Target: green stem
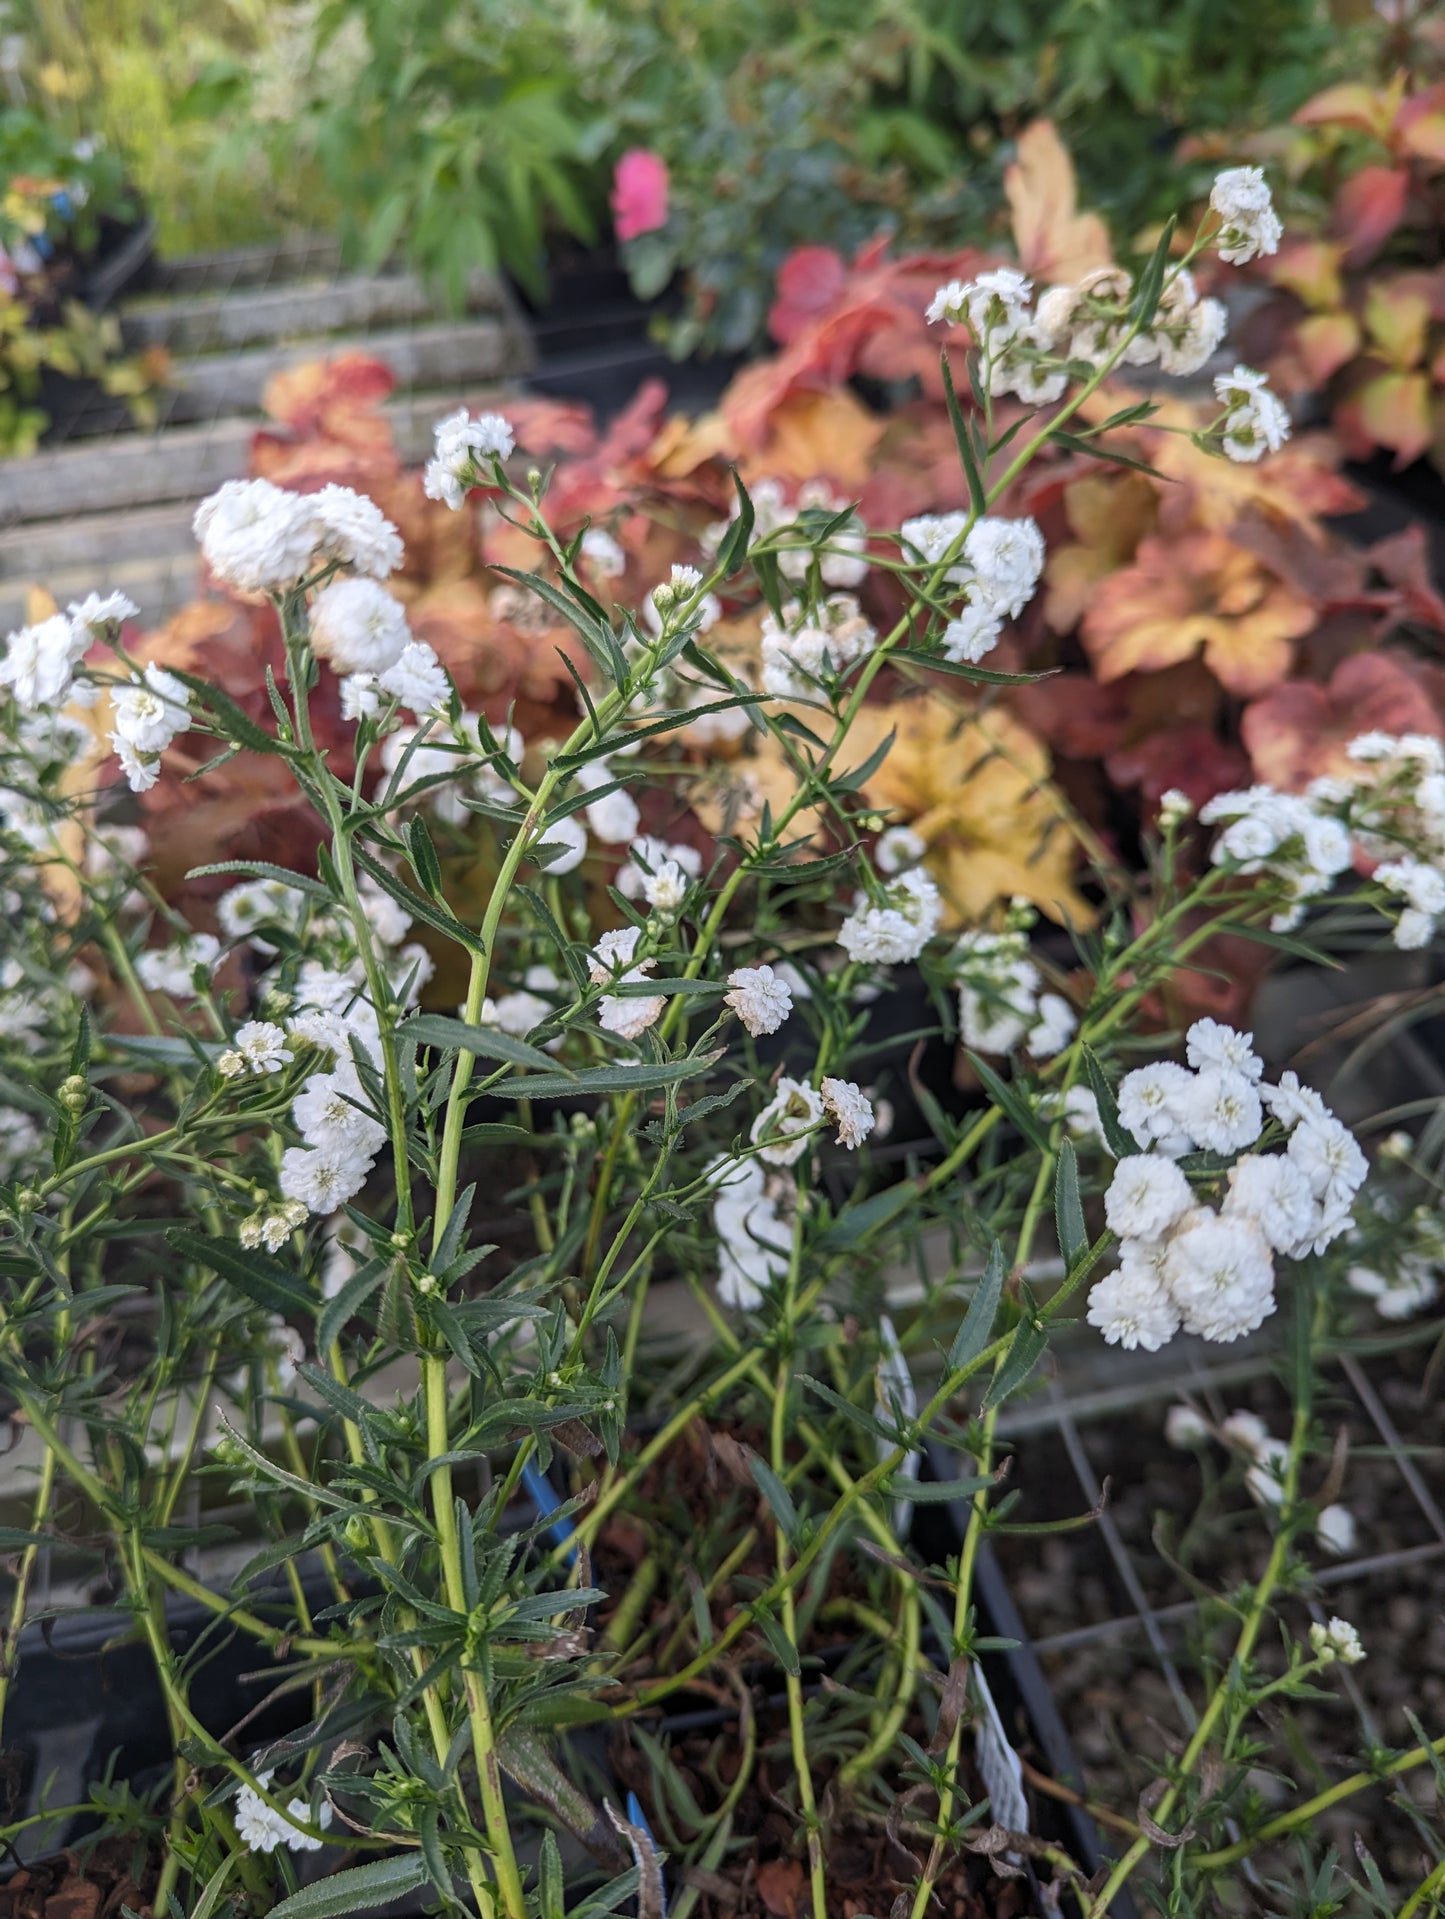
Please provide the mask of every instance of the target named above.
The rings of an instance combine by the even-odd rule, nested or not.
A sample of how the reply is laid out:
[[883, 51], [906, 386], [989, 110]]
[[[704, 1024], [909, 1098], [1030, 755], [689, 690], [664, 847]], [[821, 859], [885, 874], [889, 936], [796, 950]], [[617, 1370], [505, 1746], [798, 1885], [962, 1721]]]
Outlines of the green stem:
[[[24, 1625], [30, 1585], [42, 1545], [37, 1540], [26, 1546], [20, 1557], [0, 1668], [0, 1732], [3, 1732], [3, 1721], [10, 1688], [18, 1662], [19, 1638]], [[56, 1472], [56, 1454], [45, 1445], [32, 1513], [31, 1530], [40, 1534], [47, 1520], [54, 1491]], [[0, 1750], [5, 1749], [0, 1737]]]

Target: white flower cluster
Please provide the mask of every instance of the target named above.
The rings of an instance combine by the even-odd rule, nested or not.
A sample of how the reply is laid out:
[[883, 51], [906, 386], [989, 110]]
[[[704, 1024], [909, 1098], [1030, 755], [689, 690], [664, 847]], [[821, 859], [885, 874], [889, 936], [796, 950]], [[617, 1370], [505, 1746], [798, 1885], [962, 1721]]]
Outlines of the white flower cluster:
[[754, 1119], [750, 1136], [762, 1159], [777, 1167], [791, 1166], [802, 1156], [809, 1138], [830, 1117], [838, 1128], [836, 1142], [854, 1151], [873, 1129], [875, 1121], [871, 1103], [856, 1084], [825, 1076], [818, 1090], [801, 1081], [783, 1075], [776, 1084], [773, 1097]]
[[[867, 528], [855, 512], [819, 546], [799, 517], [809, 512], [834, 518], [846, 509], [850, 502], [834, 494], [825, 481], [812, 480], [799, 487], [790, 505], [781, 482], [766, 477], [754, 483], [748, 492], [754, 515], [753, 543], [778, 535], [787, 535], [798, 543], [777, 552], [779, 571], [790, 580], [803, 581], [816, 561], [823, 585], [838, 589], [856, 588], [868, 574]], [[729, 519], [710, 526], [703, 535], [704, 551], [715, 556], [741, 508], [735, 501]]]
[[138, 608], [123, 594], [113, 593], [105, 597], [91, 594], [82, 602], [72, 602], [65, 614], [58, 613], [8, 634], [4, 657], [0, 659], [0, 687], [8, 687], [22, 715], [56, 710], [70, 699], [89, 706], [95, 698], [95, 688], [75, 686], [75, 669], [97, 641], [114, 638], [122, 622], [136, 616]]
[[758, 1307], [771, 1286], [786, 1275], [792, 1243], [792, 1226], [779, 1210], [780, 1203], [795, 1192], [790, 1183], [777, 1176], [769, 1177], [756, 1157], [736, 1160], [725, 1157], [713, 1163], [707, 1173], [718, 1189], [712, 1213], [720, 1265], [716, 1292], [724, 1305], [745, 1312]]
[[196, 994], [195, 977], [198, 971], [208, 976], [214, 968], [220, 955], [220, 943], [212, 934], [202, 932], [191, 934], [168, 946], [153, 948], [139, 955], [136, 962], [136, 974], [148, 991], [162, 993], [176, 999], [193, 999]]
[[1219, 428], [1222, 451], [1236, 463], [1257, 463], [1265, 453], [1276, 453], [1290, 435], [1290, 418], [1285, 405], [1267, 388], [1266, 375], [1237, 364], [1231, 373], [1217, 375], [1213, 387], [1225, 414]]
[[792, 992], [786, 980], [768, 964], [733, 970], [726, 978], [730, 990], [724, 997], [724, 1002], [752, 1036], [770, 1035], [780, 1029], [792, 1011]]
[[1028, 937], [1022, 930], [1011, 928], [997, 932], [978, 930], [962, 933], [952, 952], [951, 963], [958, 982], [960, 1033], [965, 1045], [983, 1053], [1007, 1054], [1023, 1045], [1038, 1060], [1054, 1056], [1069, 1042], [1077, 1024], [1074, 1010], [1060, 994], [1043, 991], [1043, 975], [1029, 955]]
[[[1111, 265], [1091, 270], [1072, 286], [1054, 286], [1039, 299], [1034, 334], [1038, 346], [1066, 361], [1101, 366], [1117, 352], [1130, 328], [1129, 310], [1134, 290], [1130, 274]], [[1157, 363], [1164, 374], [1184, 378], [1197, 374], [1217, 350], [1225, 335], [1228, 314], [1220, 301], [1200, 297], [1192, 274], [1182, 268], [1165, 280], [1151, 325], [1123, 346], [1123, 364], [1139, 366]]]
[[299, 494], [262, 479], [229, 481], [197, 507], [192, 526], [211, 573], [236, 591], [249, 594], [280, 594], [297, 587], [310, 573], [334, 564], [374, 579], [385, 579], [401, 564], [402, 544], [398, 532], [371, 500], [344, 486], [328, 485], [311, 494]]
[[981, 517], [970, 529], [967, 513], [920, 516], [904, 522], [899, 532], [907, 553], [932, 565], [956, 557], [945, 578], [963, 592], [963, 603], [946, 625], [941, 640], [942, 656], [956, 663], [978, 664], [997, 646], [1006, 619], [1017, 618], [1036, 591], [1045, 561], [1045, 541], [1032, 518]]
[[881, 905], [860, 894], [855, 898], [854, 909], [839, 928], [837, 940], [850, 961], [857, 964], [888, 965], [908, 963], [919, 956], [937, 931], [942, 915], [942, 901], [936, 884], [921, 867], [901, 873], [888, 887]]
[[1282, 236], [1282, 226], [1273, 208], [1270, 191], [1261, 168], [1246, 166], [1223, 170], [1214, 180], [1209, 205], [1219, 218], [1220, 226], [1214, 238], [1222, 260], [1241, 265], [1258, 256], [1275, 254]]
[[1176, 269], [1165, 281], [1150, 325], [1129, 338], [1134, 283], [1128, 271], [1110, 264], [1087, 271], [1076, 283], [1051, 286], [1031, 310], [1032, 285], [1021, 273], [1005, 268], [941, 287], [927, 310], [927, 320], [967, 324], [984, 359], [989, 391], [996, 396], [1013, 393], [1027, 404], [1041, 407], [1062, 398], [1073, 366], [1102, 367], [1117, 355], [1128, 365], [1158, 364], [1165, 374], [1185, 378], [1198, 372], [1217, 350], [1225, 334], [1228, 316], [1220, 301], [1201, 297], [1188, 269]]
[[812, 609], [796, 601], [785, 604], [781, 623], [771, 611], [764, 615], [761, 631], [762, 690], [771, 697], [783, 699], [814, 699], [827, 692], [843, 671], [873, 650], [878, 635], [852, 595], [835, 594]]
[[[635, 985], [643, 981], [657, 962], [651, 957], [635, 960], [639, 943], [644, 937], [644, 929], [630, 925], [604, 932], [590, 953], [589, 974], [593, 984]], [[660, 1018], [667, 1004], [663, 996], [607, 994], [598, 1003], [598, 1020], [603, 1030], [629, 1040], [637, 1038]]]
[[486, 414], [473, 418], [465, 407], [438, 422], [435, 428], [435, 452], [424, 473], [424, 490], [429, 498], [445, 503], [452, 510], [460, 510], [468, 487], [480, 479], [480, 464], [509, 458], [516, 444], [510, 424], [502, 415]]
[[[333, 1814], [330, 1802], [324, 1799], [314, 1816], [309, 1801], [298, 1796], [287, 1801], [286, 1816], [275, 1810], [250, 1785], [242, 1785], [236, 1795], [234, 1813], [237, 1834], [251, 1852], [271, 1854], [283, 1842], [292, 1851], [321, 1851], [322, 1842], [299, 1829], [301, 1823], [314, 1824], [325, 1830], [331, 1826]], [[256, 1775], [262, 1788], [269, 1788], [273, 1774], [268, 1770]]]
[[190, 727], [189, 691], [182, 681], [153, 662], [146, 666], [138, 680], [116, 688], [112, 694], [112, 727], [109, 738], [132, 792], [150, 790], [159, 778], [160, 758], [176, 736]]
[[649, 630], [657, 637], [685, 632], [695, 635], [709, 630], [721, 617], [722, 609], [717, 597], [711, 593], [699, 593], [703, 577], [697, 568], [683, 564], [673, 564], [667, 581], [656, 586], [644, 601], [643, 614]]
[[[1207, 1018], [1193, 1024], [1187, 1036], [1188, 1067], [1166, 1061], [1128, 1073], [1119, 1088], [1119, 1121], [1143, 1149], [1118, 1161], [1105, 1199], [1106, 1219], [1120, 1241], [1120, 1266], [1097, 1283], [1089, 1295], [1088, 1318], [1111, 1344], [1158, 1350], [1182, 1327], [1210, 1341], [1229, 1342], [1253, 1331], [1274, 1311], [1274, 1257], [1320, 1253], [1349, 1228], [1352, 1207], [1368, 1166], [1354, 1136], [1292, 1072], [1272, 1086], [1262, 1083], [1263, 1064], [1252, 1050], [1251, 1037]], [[1201, 1200], [1176, 1160], [1195, 1149], [1232, 1160], [1218, 1210]], [[1264, 1129], [1266, 1111], [1289, 1138], [1283, 1153], [1252, 1152]], [[1221, 1173], [1211, 1168], [1202, 1177], [1218, 1188]]]
[[1199, 810], [1202, 823], [1223, 825], [1210, 854], [1215, 865], [1233, 864], [1242, 874], [1266, 872], [1283, 884], [1286, 902], [1271, 922], [1274, 931], [1287, 930], [1299, 923], [1308, 901], [1329, 891], [1337, 878], [1356, 864], [1370, 868], [1375, 883], [1404, 902], [1394, 932], [1395, 945], [1408, 950], [1429, 944], [1445, 915], [1445, 747], [1431, 735], [1372, 732], [1353, 739], [1346, 751], [1356, 770], [1351, 778], [1317, 778], [1300, 794], [1284, 794], [1265, 784], [1215, 795]]
[[616, 881], [618, 892], [628, 900], [644, 899], [649, 907], [674, 912], [684, 899], [688, 885], [702, 877], [702, 857], [695, 848], [684, 843], [670, 843], [645, 834], [632, 843], [627, 860], [619, 870]]
[[[1275, 1509], [1283, 1503], [1289, 1448], [1284, 1441], [1271, 1434], [1262, 1418], [1245, 1408], [1230, 1412], [1217, 1427], [1186, 1402], [1169, 1407], [1165, 1422], [1165, 1437], [1169, 1444], [1185, 1450], [1197, 1450], [1212, 1439], [1231, 1448], [1247, 1461], [1246, 1486], [1258, 1505]], [[1358, 1531], [1350, 1508], [1335, 1502], [1318, 1511], [1315, 1527], [1316, 1538], [1325, 1551], [1340, 1558], [1354, 1551]]]

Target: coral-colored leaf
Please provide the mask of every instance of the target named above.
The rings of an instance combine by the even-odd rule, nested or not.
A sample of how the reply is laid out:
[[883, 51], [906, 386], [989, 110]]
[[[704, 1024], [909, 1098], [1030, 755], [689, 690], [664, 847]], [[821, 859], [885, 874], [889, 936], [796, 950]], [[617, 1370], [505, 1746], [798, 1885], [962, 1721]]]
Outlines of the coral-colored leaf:
[[1296, 346], [1313, 383], [1321, 387], [1358, 351], [1361, 341], [1359, 325], [1351, 313], [1313, 314], [1302, 321], [1296, 330]]
[[356, 349], [305, 362], [279, 372], [268, 382], [261, 399], [264, 412], [296, 433], [315, 432], [328, 412], [339, 405], [373, 410], [395, 389], [396, 375], [384, 361]]
[[1230, 691], [1243, 696], [1260, 692], [1284, 678], [1292, 662], [1292, 641], [1310, 629], [1316, 618], [1314, 606], [1273, 578], [1245, 549], [1221, 535], [1199, 532], [1169, 540], [1152, 537], [1142, 543], [1133, 563], [1101, 583], [1083, 617], [1082, 636], [1100, 679], [1107, 683], [1134, 671], [1155, 671], [1190, 658], [1202, 650], [1209, 671]]
[[1092, 268], [1108, 264], [1112, 257], [1107, 228], [1097, 215], [1077, 213], [1076, 177], [1070, 157], [1050, 120], [1038, 120], [1025, 129], [1017, 141], [1017, 158], [1005, 171], [1004, 182], [1019, 259], [1026, 271], [1042, 280], [1073, 281]]
[[1359, 422], [1373, 441], [1396, 452], [1398, 465], [1403, 466], [1420, 457], [1431, 444], [1432, 426], [1429, 377], [1423, 372], [1400, 373], [1394, 371], [1365, 383], [1352, 398]]
[[1344, 263], [1355, 268], [1371, 261], [1404, 217], [1410, 179], [1408, 168], [1369, 165], [1352, 175], [1339, 189], [1332, 212], [1332, 224], [1337, 235], [1345, 242]]
[[827, 246], [802, 246], [794, 249], [783, 262], [776, 277], [776, 296], [768, 317], [769, 333], [781, 344], [789, 344], [809, 325], [820, 319], [837, 303], [846, 283], [849, 268], [840, 253]]
[[1445, 738], [1445, 726], [1425, 692], [1400, 661], [1386, 651], [1353, 655], [1339, 665], [1325, 686], [1299, 680], [1277, 688], [1249, 704], [1242, 721], [1242, 735], [1257, 778], [1288, 790], [1299, 790], [1317, 776], [1347, 773], [1351, 765], [1345, 749], [1358, 734], [1376, 729], [1391, 733], [1420, 732]]

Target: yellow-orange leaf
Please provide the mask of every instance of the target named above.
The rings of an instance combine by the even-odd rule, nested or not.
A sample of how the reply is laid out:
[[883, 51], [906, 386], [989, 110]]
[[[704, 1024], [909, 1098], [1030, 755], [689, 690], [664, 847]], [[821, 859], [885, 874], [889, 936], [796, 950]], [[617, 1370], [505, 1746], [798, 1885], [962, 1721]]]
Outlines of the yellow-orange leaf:
[[1063, 492], [1066, 516], [1075, 541], [1057, 545], [1050, 554], [1046, 570], [1047, 593], [1046, 618], [1056, 632], [1069, 633], [1077, 625], [1098, 582], [1131, 560], [1140, 540], [1154, 530], [1159, 502], [1155, 483], [1142, 473], [1089, 474], [1071, 483]]
[[1296, 331], [1296, 344], [1311, 380], [1322, 387], [1358, 350], [1361, 343], [1360, 329], [1354, 317], [1346, 312], [1313, 315], [1302, 321]]
[[1419, 365], [1424, 355], [1430, 315], [1429, 302], [1421, 292], [1376, 282], [1369, 290], [1365, 306], [1366, 323], [1372, 338], [1385, 358], [1399, 371], [1408, 372]]
[[1022, 267], [1041, 281], [1071, 282], [1095, 267], [1109, 264], [1112, 257], [1107, 228], [1098, 215], [1077, 213], [1076, 177], [1070, 157], [1050, 120], [1038, 120], [1025, 129], [1017, 141], [1017, 158], [1005, 171], [1004, 186], [1011, 212], [1014, 238]]
[[1424, 372], [1391, 372], [1369, 382], [1353, 397], [1359, 419], [1372, 439], [1396, 452], [1402, 465], [1420, 457], [1431, 444], [1432, 430], [1429, 378]]

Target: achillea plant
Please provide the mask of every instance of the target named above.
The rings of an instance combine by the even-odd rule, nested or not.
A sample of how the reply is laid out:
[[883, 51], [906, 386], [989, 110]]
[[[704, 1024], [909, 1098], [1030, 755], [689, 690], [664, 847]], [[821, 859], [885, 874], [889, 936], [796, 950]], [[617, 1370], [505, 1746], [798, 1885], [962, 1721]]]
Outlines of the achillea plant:
[[[940, 375], [968, 505], [861, 540], [852, 502], [760, 508], [740, 481], [732, 517], [632, 605], [605, 596], [614, 553], [587, 527], [560, 538], [503, 417], [443, 421], [426, 491], [453, 509], [478, 485], [537, 562], [506, 575], [575, 634], [571, 724], [542, 740], [471, 708], [391, 590], [403, 541], [376, 504], [340, 483], [301, 493], [260, 478], [225, 486], [195, 523], [211, 575], [273, 608], [280, 654], [248, 709], [198, 671], [133, 650], [127, 601], [95, 598], [10, 637], [6, 654], [4, 1043], [7, 1098], [0, 1382], [42, 1458], [11, 1603], [11, 1644], [26, 1622], [38, 1552], [55, 1535], [100, 1556], [114, 1601], [151, 1654], [173, 1741], [174, 1771], [145, 1802], [94, 1787], [94, 1804], [151, 1848], [154, 1911], [333, 1914], [407, 1894], [484, 1917], [663, 1909], [659, 1837], [568, 1738], [585, 1721], [616, 1730], [695, 1683], [736, 1683], [736, 1651], [768, 1655], [801, 1909], [836, 1911], [839, 1837], [885, 1819], [899, 1836], [894, 1908], [916, 1916], [1027, 1850], [1091, 1919], [1153, 1858], [1187, 1900], [1257, 1843], [1227, 1821], [1258, 1708], [1363, 1656], [1350, 1625], [1286, 1635], [1286, 1672], [1266, 1677], [1253, 1652], [1308, 1569], [1316, 1427], [1310, 1359], [1328, 1332], [1366, 1162], [1353, 1136], [1294, 1075], [1268, 1076], [1248, 1034], [1198, 1021], [1181, 1062], [1141, 1063], [1143, 1005], [1223, 923], [1279, 941], [1329, 892], [1385, 915], [1407, 945], [1433, 929], [1441, 852], [1440, 752], [1428, 738], [1365, 738], [1338, 776], [1295, 798], [1255, 786], [1219, 802], [1212, 864], [1193, 878], [1179, 857], [1189, 798], [1170, 795], [1143, 881], [1117, 875], [1068, 975], [1030, 949], [1027, 905], [949, 937], [923, 830], [877, 809], [892, 742], [859, 724], [885, 670], [937, 686], [998, 681], [984, 661], [1037, 590], [1047, 559], [1038, 526], [995, 509], [1035, 458], [1075, 433], [1102, 459], [1139, 414], [1093, 418], [1100, 383], [1196, 325], [1190, 263], [1222, 233], [1212, 216], [1184, 251], [1073, 289], [1063, 334], [1012, 271], [944, 285], [933, 310], [950, 331]], [[1208, 1681], [1197, 1728], [1102, 1880], [990, 1816], [964, 1750], [978, 1549], [996, 1516], [996, 1418], [1079, 1310], [1122, 1353], [1189, 1331], [1231, 1342], [1285, 1311], [1304, 1355], [1263, 1571], [1237, 1600], [1234, 1654]], [[255, 754], [314, 822], [305, 859], [225, 863], [212, 933], [166, 907], [115, 796], [77, 778], [102, 739], [142, 799], [178, 750], [212, 767]], [[873, 1011], [918, 961], [971, 1052], [980, 1096], [897, 1171], [869, 1154], [879, 1131]], [[704, 1416], [747, 1493], [743, 1536], [713, 1540], [690, 1605], [666, 1623], [618, 1583], [623, 1521], [649, 1539], [652, 1588], [672, 1549], [651, 1478]], [[294, 1735], [262, 1745], [207, 1723], [165, 1607], [179, 1592], [306, 1698]], [[788, 781], [700, 845], [667, 832], [698, 772], [676, 740], [701, 725], [767, 744]], [[716, 1337], [675, 1381], [650, 1438], [627, 1432], [645, 1369], [650, 1288], [664, 1276], [689, 1282]], [[948, 1561], [920, 1583], [901, 1536], [927, 1441], [956, 1452], [965, 1527]], [[257, 1552], [223, 1590], [196, 1576], [182, 1496], [230, 1487], [254, 1512]], [[1256, 378], [1228, 378], [1199, 451], [1248, 462], [1282, 427]], [[805, 1703], [803, 1669], [832, 1596], [869, 1639], [836, 1703]], [[769, 606], [764, 678], [742, 677], [711, 644], [723, 598], [749, 575]], [[692, 1865], [753, 1871], [727, 1806], [674, 1837]], [[449, 883], [472, 820], [494, 836], [496, 862], [480, 894]], [[900, 1260], [927, 1274], [923, 1305], [898, 1331], [882, 1307]], [[847, 599], [863, 566], [885, 574], [896, 613], [880, 625]], [[451, 968], [456, 1011], [418, 1011], [430, 979]], [[994, 420], [1003, 387], [1033, 396], [1020, 427]], [[342, 1871], [302, 1886], [297, 1861], [318, 1849]], [[1308, 1824], [1310, 1805], [1260, 1828], [1261, 1846]], [[739, 1794], [758, 1757], [743, 1735]]]

